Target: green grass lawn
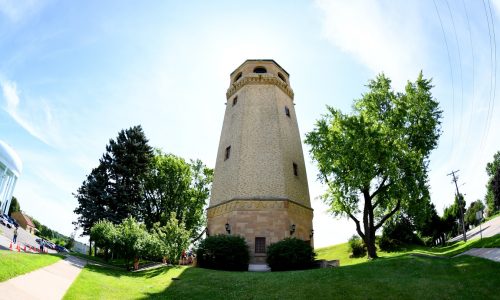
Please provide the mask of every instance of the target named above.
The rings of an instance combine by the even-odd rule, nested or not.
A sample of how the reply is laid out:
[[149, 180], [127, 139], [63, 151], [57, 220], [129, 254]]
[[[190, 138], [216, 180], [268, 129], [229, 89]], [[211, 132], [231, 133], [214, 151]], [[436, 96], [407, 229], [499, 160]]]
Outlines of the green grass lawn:
[[188, 267], [166, 267], [136, 272], [121, 271], [93, 265], [87, 265], [65, 295], [64, 299], [140, 299], [160, 294], [168, 288], [172, 282], [172, 278], [180, 276]]
[[8, 250], [0, 250], [0, 282], [5, 281], [9, 279], [32, 271], [40, 268], [54, 263], [62, 259], [63, 256], [55, 254], [34, 254], [10, 251]]
[[[147, 298], [170, 299], [319, 299], [352, 298], [429, 299], [487, 299], [497, 297], [496, 291], [500, 285], [500, 263], [474, 257], [464, 256], [450, 258], [448, 257], [467, 248], [483, 246], [500, 247], [500, 235], [491, 238], [463, 243], [441, 248], [410, 247], [400, 252], [379, 252], [380, 259], [369, 261], [363, 258], [352, 259], [347, 256], [347, 244], [342, 244], [317, 250], [318, 258], [342, 260], [340, 268], [299, 271], [258, 273], [248, 272], [229, 272], [187, 267], [171, 268], [164, 267], [157, 269], [133, 273], [94, 266], [87, 266], [82, 272], [66, 294], [65, 299], [138, 299]], [[432, 254], [438, 257], [421, 257], [412, 254]]]
[[[465, 256], [449, 259], [440, 259], [407, 255], [402, 255], [331, 269], [319, 269], [302, 271], [258, 273], [246, 272], [229, 272], [187, 267], [173, 268], [164, 268], [134, 273], [108, 269], [95, 266], [87, 266], [82, 272], [66, 294], [65, 299], [132, 299], [147, 298], [170, 299], [319, 299], [352, 298], [433, 299], [485, 299], [497, 297], [495, 292], [500, 284], [500, 264], [480, 258]], [[174, 282], [172, 277], [179, 277]]]
[[[495, 235], [495, 236], [487, 238], [471, 240], [465, 243], [461, 241], [448, 246], [440, 247], [428, 247], [412, 245], [409, 245], [397, 252], [391, 252], [377, 251], [378, 257], [392, 257], [410, 254], [420, 254], [431, 255], [441, 257], [451, 257], [472, 248], [491, 248], [496, 247], [500, 248], [500, 235]], [[349, 258], [348, 245], [349, 244], [345, 243], [328, 247], [316, 249], [317, 259], [324, 259], [328, 260], [339, 259], [341, 266], [345, 266], [367, 262], [367, 258]]]

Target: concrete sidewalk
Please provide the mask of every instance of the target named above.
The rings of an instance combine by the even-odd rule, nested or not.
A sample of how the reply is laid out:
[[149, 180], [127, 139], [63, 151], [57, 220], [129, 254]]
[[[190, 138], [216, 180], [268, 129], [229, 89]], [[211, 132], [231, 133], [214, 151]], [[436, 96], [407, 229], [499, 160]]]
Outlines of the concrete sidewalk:
[[480, 257], [492, 260], [498, 262], [500, 262], [500, 248], [472, 248], [460, 254], [459, 254], [455, 256], [467, 255]]
[[86, 263], [85, 261], [69, 255], [68, 258], [51, 265], [11, 279], [5, 282], [0, 283], [0, 299], [62, 299], [67, 290], [76, 278]]

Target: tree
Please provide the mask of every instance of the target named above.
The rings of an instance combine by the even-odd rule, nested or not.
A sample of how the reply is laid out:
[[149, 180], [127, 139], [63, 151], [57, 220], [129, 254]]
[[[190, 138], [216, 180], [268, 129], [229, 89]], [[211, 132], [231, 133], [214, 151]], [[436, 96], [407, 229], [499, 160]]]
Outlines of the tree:
[[175, 213], [177, 219], [185, 224], [186, 229], [191, 232], [192, 237], [196, 236], [199, 229], [203, 223], [204, 212], [203, 208], [209, 196], [209, 188], [212, 181], [213, 170], [205, 166], [200, 160], [192, 161], [190, 165], [184, 159], [171, 154], [164, 154], [160, 150], [156, 150], [151, 169], [145, 179], [145, 202], [143, 208], [144, 220], [148, 228], [152, 228], [154, 223], [159, 222], [161, 226], [165, 226], [169, 220], [171, 213]]
[[146, 252], [146, 245], [149, 239], [149, 235], [144, 225], [138, 222], [132, 217], [127, 217], [116, 227], [117, 233], [116, 247], [118, 247], [121, 255], [125, 258], [127, 263], [127, 267], [129, 267], [130, 263], [133, 259], [137, 259]]
[[483, 211], [485, 207], [482, 201], [480, 200], [476, 200], [478, 201], [471, 202], [469, 207], [465, 213], [464, 219], [466, 223], [466, 225], [470, 225], [475, 226], [479, 225], [480, 221], [476, 217], [476, 213], [480, 211]]
[[109, 179], [105, 165], [101, 164], [98, 167], [93, 169], [90, 175], [88, 175], [86, 180], [82, 184], [82, 186], [78, 189], [76, 194], [72, 194], [76, 197], [79, 205], [73, 212], [78, 215], [78, 219], [73, 224], [82, 228], [83, 232], [82, 235], [90, 235], [90, 231], [93, 225], [98, 221], [102, 219], [108, 219], [112, 213], [110, 206], [110, 199], [108, 191]]
[[[394, 93], [390, 85], [391, 81], [383, 73], [368, 83], [369, 92], [354, 102], [352, 115], [348, 115], [328, 106], [328, 113], [317, 122], [313, 131], [307, 134], [305, 142], [311, 146], [310, 153], [318, 165], [320, 181], [327, 184], [327, 192], [321, 197], [330, 207], [335, 216], [347, 215], [355, 222], [357, 232], [366, 244], [369, 258], [376, 258], [375, 233], [389, 218], [402, 208], [414, 207], [429, 199], [428, 194], [427, 176], [430, 152], [436, 147], [441, 132], [440, 123], [442, 112], [431, 94], [431, 80], [424, 79], [421, 72], [415, 82], [408, 82], [404, 93]], [[359, 213], [363, 213], [361, 219], [357, 218]]]
[[18, 202], [17, 198], [13, 196], [11, 202], [8, 213], [8, 215], [10, 215], [14, 212], [19, 212], [21, 211], [19, 202]]
[[493, 209], [490, 214], [491, 215], [496, 212], [500, 209], [500, 167], [498, 167], [494, 176], [491, 181], [491, 188], [493, 201], [489, 200], [494, 204], [490, 205]]
[[189, 230], [187, 230], [185, 224], [179, 221], [175, 213], [176, 212], [172, 212], [165, 226], [159, 226], [159, 223], [156, 223], [153, 230], [153, 234], [161, 243], [160, 248], [161, 246], [162, 251], [161, 255], [169, 259], [171, 263], [178, 264], [178, 262], [183, 250], [187, 248], [189, 244], [189, 239], [191, 234]]
[[431, 209], [427, 219], [421, 226], [417, 228], [417, 229], [423, 237], [429, 237], [433, 239], [431, 241], [433, 245], [437, 241], [444, 245], [446, 237], [446, 226], [445, 222], [443, 218], [439, 217], [435, 208], [434, 204], [431, 204]]
[[74, 248], [75, 242], [75, 238], [76, 232], [73, 232], [67, 240], [66, 244], [63, 246], [69, 250], [72, 250], [73, 246]]
[[[489, 178], [487, 185], [487, 192], [485, 197], [485, 201], [488, 208], [488, 214], [491, 215], [495, 214], [496, 212], [500, 210], [500, 151], [494, 154], [493, 161], [486, 164], [486, 171]], [[494, 192], [495, 186], [497, 187], [497, 193]]]
[[[82, 235], [89, 235], [92, 227], [97, 221], [105, 219], [117, 224], [127, 217], [132, 216], [138, 219], [142, 219], [141, 208], [144, 202], [143, 191], [143, 181], [150, 167], [153, 156], [153, 152], [140, 125], [125, 130], [121, 130], [115, 140], [111, 139], [106, 147], [106, 152], [100, 160], [98, 167], [94, 168], [91, 173], [74, 195], [78, 202], [78, 206], [74, 211], [78, 218], [74, 225], [83, 229]], [[89, 243], [92, 245], [92, 238]]]
[[154, 156], [152, 148], [148, 145], [148, 141], [140, 125], [119, 132], [116, 141], [111, 139], [106, 147], [106, 152], [101, 159], [100, 163], [106, 167], [107, 174], [109, 177], [107, 191], [111, 201], [109, 203], [111, 213], [108, 217], [113, 223], [117, 224], [127, 217], [131, 216], [139, 220], [143, 219], [141, 212], [141, 207], [144, 201], [143, 192], [143, 182], [150, 167]]
[[101, 220], [92, 226], [90, 233], [90, 238], [95, 242], [95, 247], [101, 247], [104, 251], [104, 256], [107, 261], [109, 258], [109, 251], [114, 251], [117, 245], [118, 237], [118, 233], [117, 229], [114, 224], [107, 220]]

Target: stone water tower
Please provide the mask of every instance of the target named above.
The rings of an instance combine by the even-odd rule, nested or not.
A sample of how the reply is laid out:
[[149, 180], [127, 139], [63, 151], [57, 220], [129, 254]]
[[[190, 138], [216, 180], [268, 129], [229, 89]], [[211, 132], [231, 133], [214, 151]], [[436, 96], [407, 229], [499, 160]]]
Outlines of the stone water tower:
[[239, 235], [245, 238], [250, 248], [251, 263], [265, 262], [266, 247], [287, 237], [296, 237], [312, 243], [313, 233], [312, 221], [313, 213], [310, 202], [307, 178], [299, 130], [293, 102], [294, 95], [289, 83], [289, 74], [273, 60], [247, 60], [230, 75], [230, 86], [226, 93], [227, 103], [217, 156], [210, 202], [207, 212], [208, 235], [223, 234]]

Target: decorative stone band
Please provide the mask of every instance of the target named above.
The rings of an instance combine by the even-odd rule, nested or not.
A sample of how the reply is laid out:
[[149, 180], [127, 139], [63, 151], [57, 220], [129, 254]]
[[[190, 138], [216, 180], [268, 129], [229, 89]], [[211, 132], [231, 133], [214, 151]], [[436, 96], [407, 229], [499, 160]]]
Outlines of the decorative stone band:
[[207, 217], [210, 218], [225, 214], [232, 211], [241, 211], [264, 210], [281, 210], [285, 209], [295, 214], [296, 215], [300, 215], [312, 218], [313, 214], [313, 209], [287, 199], [283, 199], [249, 200], [233, 199], [228, 201], [209, 208], [207, 210]]
[[257, 75], [247, 75], [231, 85], [226, 93], [227, 100], [231, 97], [239, 90], [244, 86], [250, 84], [259, 85], [263, 84], [276, 85], [284, 92], [293, 100], [294, 96], [293, 90], [289, 86], [289, 85], [273, 75], [264, 75], [261, 74]]

